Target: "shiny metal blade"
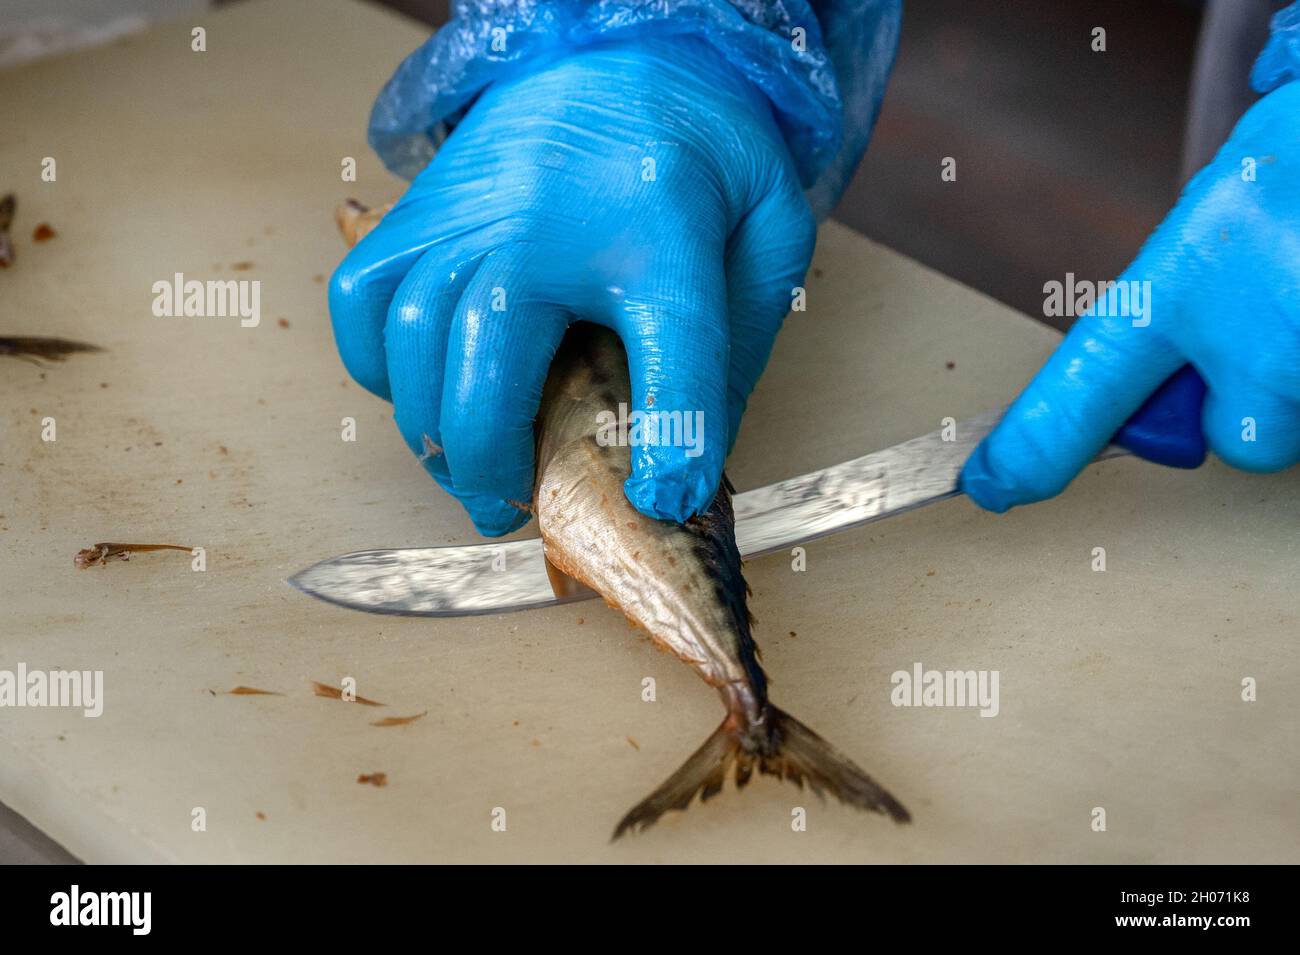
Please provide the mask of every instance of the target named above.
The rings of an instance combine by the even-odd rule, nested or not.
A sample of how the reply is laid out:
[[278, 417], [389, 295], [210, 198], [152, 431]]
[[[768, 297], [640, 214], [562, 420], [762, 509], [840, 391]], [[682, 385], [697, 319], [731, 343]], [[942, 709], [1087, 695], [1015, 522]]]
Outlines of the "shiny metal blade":
[[1001, 417], [1001, 411], [993, 411], [954, 425], [947, 435], [940, 430], [858, 458], [737, 495], [735, 499], [736, 537], [742, 557], [756, 556], [832, 534], [956, 495], [959, 475], [965, 460]]
[[358, 551], [322, 561], [296, 574], [288, 582], [305, 593], [342, 606], [369, 612], [421, 616], [455, 616], [505, 612], [547, 606], [596, 596], [591, 590], [549, 571], [540, 538], [495, 544]]
[[[946, 434], [941, 430], [849, 461], [737, 495], [734, 500], [737, 542], [742, 556], [751, 557], [789, 547], [954, 496], [963, 462], [1002, 416], [995, 410], [957, 424]], [[300, 572], [289, 582], [305, 592], [337, 604], [371, 612], [434, 616], [498, 613], [541, 607], [596, 596], [592, 591], [559, 575], [546, 563], [540, 538], [499, 544], [489, 543], [450, 547], [363, 551], [329, 559]], [[1111, 445], [1101, 459], [1125, 453]]]

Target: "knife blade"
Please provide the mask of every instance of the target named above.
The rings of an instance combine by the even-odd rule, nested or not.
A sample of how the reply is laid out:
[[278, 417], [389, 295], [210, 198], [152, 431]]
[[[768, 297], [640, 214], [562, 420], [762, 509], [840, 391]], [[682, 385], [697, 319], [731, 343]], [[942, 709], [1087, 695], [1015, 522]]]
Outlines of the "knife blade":
[[[1003, 416], [1001, 409], [846, 462], [734, 496], [737, 542], [742, 557], [753, 557], [855, 527], [957, 495], [959, 474], [968, 456]], [[595, 593], [550, 568], [540, 538], [497, 544], [361, 551], [325, 560], [295, 575], [289, 583], [318, 598], [363, 611], [405, 615], [444, 616], [509, 612], [595, 597]], [[1187, 364], [1165, 381], [1123, 425], [1097, 460], [1130, 453], [1168, 467], [1196, 468], [1205, 460], [1207, 450], [1201, 424], [1206, 385], [1195, 368]]]
[[[957, 495], [960, 470], [968, 455], [998, 421], [1002, 411], [994, 411], [870, 454], [734, 496], [737, 544], [743, 557], [754, 557], [803, 543]], [[327, 559], [296, 574], [289, 582], [303, 592], [336, 604], [368, 612], [424, 616], [453, 616], [508, 612], [542, 607], [594, 597], [593, 591], [552, 571], [545, 560], [541, 539], [444, 547], [367, 550]], [[1101, 457], [1127, 453], [1113, 444]]]

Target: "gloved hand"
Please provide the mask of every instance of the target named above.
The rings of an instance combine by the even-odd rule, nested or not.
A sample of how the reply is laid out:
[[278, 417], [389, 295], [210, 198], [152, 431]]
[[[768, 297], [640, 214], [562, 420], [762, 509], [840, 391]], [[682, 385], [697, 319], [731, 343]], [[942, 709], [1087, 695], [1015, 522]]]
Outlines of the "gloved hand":
[[[1150, 281], [1149, 325], [1135, 328], [1132, 317], [1084, 315], [963, 468], [960, 488], [981, 506], [996, 512], [1057, 495], [1168, 376], [1190, 361], [1209, 386], [1201, 421], [1208, 446], [1228, 464], [1251, 471], [1275, 471], [1300, 461], [1300, 82], [1291, 82], [1263, 98], [1244, 116], [1214, 160], [1190, 182], [1173, 210], [1151, 237], [1118, 282]], [[1246, 419], [1254, 421], [1254, 441]]]
[[510, 502], [530, 502], [533, 476], [533, 423], [549, 364], [568, 323], [583, 318], [617, 331], [628, 352], [635, 410], [703, 412], [703, 454], [690, 458], [681, 447], [634, 447], [626, 492], [634, 505], [648, 516], [679, 521], [709, 506], [746, 403], [812, 255], [816, 226], [767, 98], [706, 42], [688, 35], [620, 41], [565, 54], [487, 89], [396, 206], [341, 264], [330, 284], [330, 308], [338, 347], [348, 371], [362, 386], [394, 403], [396, 423], [413, 452], [426, 454], [425, 435], [435, 447], [424, 463], [441, 485], [462, 501], [480, 532], [493, 537], [521, 527], [529, 516]]

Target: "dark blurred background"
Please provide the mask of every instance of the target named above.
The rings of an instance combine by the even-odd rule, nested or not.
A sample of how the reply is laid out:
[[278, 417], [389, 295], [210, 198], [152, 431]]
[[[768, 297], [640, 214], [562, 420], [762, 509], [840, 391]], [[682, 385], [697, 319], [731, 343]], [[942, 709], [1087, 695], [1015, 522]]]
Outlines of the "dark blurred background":
[[[1251, 63], [1266, 39], [1269, 14], [1287, 0], [905, 0], [900, 50], [871, 149], [835, 214], [838, 219], [871, 237], [1031, 315], [1042, 316], [1043, 284], [1071, 273], [1098, 282], [1117, 276], [1170, 207], [1187, 175], [1208, 160], [1253, 97], [1246, 83]], [[160, 19], [242, 0], [0, 0], [0, 64], [110, 38]], [[371, 0], [436, 27], [448, 19], [449, 0]], [[942, 182], [939, 169], [944, 156], [957, 159], [957, 181]], [[1106, 29], [1106, 52], [1092, 50], [1092, 30]]]
[[[1188, 166], [1192, 170], [1207, 160], [1252, 97], [1246, 84], [1249, 65], [1267, 37], [1267, 16], [1284, 3], [1267, 0], [1227, 0], [1221, 3], [1167, 0], [905, 0], [899, 55], [868, 155], [834, 216], [871, 237], [1027, 313], [1041, 317], [1044, 282], [1071, 273], [1094, 280], [1112, 279], [1124, 268], [1178, 195], [1184, 176], [1184, 144], [1201, 20], [1215, 18], [1201, 77]], [[447, 20], [447, 0], [384, 0], [384, 4], [435, 26]], [[940, 163], [947, 155], [957, 158], [957, 182], [941, 182]], [[1091, 51], [1092, 29], [1106, 28], [1106, 53]]]

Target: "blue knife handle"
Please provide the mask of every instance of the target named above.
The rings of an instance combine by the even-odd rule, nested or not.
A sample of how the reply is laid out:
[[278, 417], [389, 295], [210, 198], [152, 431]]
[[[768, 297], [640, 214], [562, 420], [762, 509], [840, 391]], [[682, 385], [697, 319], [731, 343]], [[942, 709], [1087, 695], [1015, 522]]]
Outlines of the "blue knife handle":
[[1186, 365], [1167, 380], [1128, 421], [1113, 438], [1113, 442], [1147, 460], [1167, 466], [1181, 468], [1197, 468], [1206, 458], [1206, 446], [1202, 428], [1202, 407], [1206, 390], [1205, 382], [1191, 365]]

